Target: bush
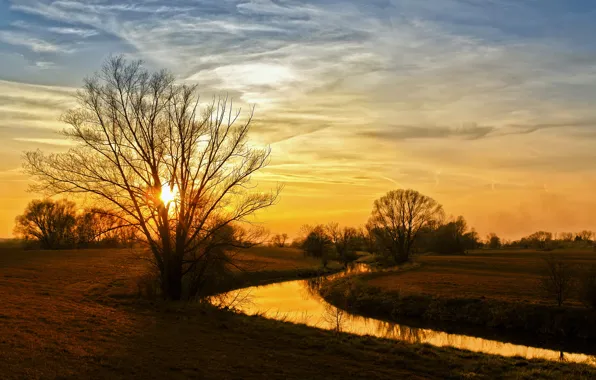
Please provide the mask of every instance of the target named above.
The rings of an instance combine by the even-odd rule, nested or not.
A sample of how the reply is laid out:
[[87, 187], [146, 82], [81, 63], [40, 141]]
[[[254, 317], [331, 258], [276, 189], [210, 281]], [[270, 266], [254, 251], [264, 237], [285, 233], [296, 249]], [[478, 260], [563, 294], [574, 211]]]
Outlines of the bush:
[[550, 299], [554, 299], [557, 305], [561, 307], [566, 299], [567, 300], [574, 290], [576, 285], [576, 279], [575, 268], [570, 264], [551, 255], [545, 259], [545, 264], [543, 270], [543, 275], [540, 285], [545, 296]]

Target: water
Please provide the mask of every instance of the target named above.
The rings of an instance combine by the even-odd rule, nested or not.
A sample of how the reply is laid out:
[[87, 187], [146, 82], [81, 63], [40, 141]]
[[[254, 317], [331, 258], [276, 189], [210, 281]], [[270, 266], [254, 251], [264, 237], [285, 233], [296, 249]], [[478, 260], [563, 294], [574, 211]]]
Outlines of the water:
[[[425, 343], [440, 347], [445, 346], [477, 352], [506, 356], [517, 356], [527, 358], [538, 358], [550, 360], [560, 360], [596, 365], [596, 361], [592, 355], [552, 350], [544, 348], [521, 345], [467, 335], [453, 334], [426, 328], [420, 328], [354, 315], [333, 306], [320, 297], [317, 288], [323, 279], [287, 281], [259, 287], [251, 287], [233, 291], [219, 296], [211, 302], [230, 305], [239, 312], [249, 315], [260, 315], [266, 318], [302, 324], [327, 330], [332, 330], [361, 335], [367, 335], [403, 341], [410, 343]], [[357, 265], [346, 272], [351, 273], [369, 271], [365, 265]], [[346, 274], [342, 273], [327, 277], [332, 278]]]

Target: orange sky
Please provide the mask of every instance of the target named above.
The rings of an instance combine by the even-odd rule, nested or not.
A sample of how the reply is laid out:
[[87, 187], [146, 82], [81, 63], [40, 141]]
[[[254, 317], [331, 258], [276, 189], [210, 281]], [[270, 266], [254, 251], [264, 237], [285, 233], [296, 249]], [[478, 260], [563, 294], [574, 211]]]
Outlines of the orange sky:
[[596, 48], [592, 19], [586, 18], [584, 9], [561, 9], [553, 2], [543, 5], [507, 1], [480, 3], [458, 0], [363, 2], [289, 2], [283, 6], [266, 0], [188, 3], [183, 7], [157, 6], [140, 3], [125, 9], [106, 1], [88, 3], [35, 0], [24, 5], [16, 1], [0, 2], [0, 180], [0, 237], [11, 237], [14, 218], [35, 195], [26, 192], [28, 180], [19, 170], [23, 150], [59, 151], [68, 147], [56, 132], [64, 127], [58, 120], [62, 112], [74, 105], [73, 95], [85, 75], [93, 73], [110, 52], [143, 59], [150, 68], [170, 68], [181, 82], [198, 83], [206, 101], [215, 94], [229, 94], [240, 106], [257, 105], [253, 140], [272, 145], [272, 163], [256, 177], [262, 187], [286, 184], [279, 203], [258, 217], [271, 231], [295, 234], [302, 224], [336, 222], [356, 226], [365, 224], [374, 200], [393, 188], [414, 188], [442, 203], [448, 214], [461, 215], [483, 235], [492, 231], [513, 239], [538, 230], [571, 231], [596, 228]]

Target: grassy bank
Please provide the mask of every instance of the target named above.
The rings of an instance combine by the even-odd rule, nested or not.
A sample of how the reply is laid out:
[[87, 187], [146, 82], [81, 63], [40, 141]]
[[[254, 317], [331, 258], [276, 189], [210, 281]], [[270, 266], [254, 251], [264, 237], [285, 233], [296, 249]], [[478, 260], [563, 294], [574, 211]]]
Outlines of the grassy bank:
[[222, 281], [205, 290], [205, 295], [214, 294], [244, 287], [266, 285], [271, 283], [301, 279], [305, 279], [332, 274], [343, 270], [343, 266], [336, 262], [330, 262], [326, 268], [322, 267], [320, 260], [305, 256], [302, 250], [291, 248], [263, 247], [254, 247], [245, 251], [241, 251], [235, 256], [236, 266], [230, 276], [224, 277]]
[[3, 304], [0, 314], [0, 373], [3, 379], [103, 378], [176, 379], [196, 378], [205, 379], [339, 379], [348, 377], [357, 379], [434, 378], [595, 378], [596, 368], [584, 365], [498, 357], [444, 348], [438, 348], [328, 332], [308, 327], [234, 314], [195, 304], [138, 302], [124, 296], [135, 292], [134, 276], [144, 273], [145, 263], [136, 253], [123, 250], [38, 252], [0, 251], [0, 298]]
[[[405, 318], [522, 332], [542, 337], [547, 336], [570, 339], [596, 339], [596, 311], [582, 306], [578, 300], [572, 298], [565, 307], [557, 307], [549, 300], [543, 297], [538, 285], [544, 253], [523, 251], [519, 252], [480, 252], [464, 256], [424, 256], [419, 259], [421, 266], [408, 271], [375, 273], [337, 280], [326, 285], [322, 290], [324, 297], [333, 304], [363, 315], [392, 320]], [[578, 265], [589, 265], [596, 261], [588, 252], [565, 252], [565, 259]]]

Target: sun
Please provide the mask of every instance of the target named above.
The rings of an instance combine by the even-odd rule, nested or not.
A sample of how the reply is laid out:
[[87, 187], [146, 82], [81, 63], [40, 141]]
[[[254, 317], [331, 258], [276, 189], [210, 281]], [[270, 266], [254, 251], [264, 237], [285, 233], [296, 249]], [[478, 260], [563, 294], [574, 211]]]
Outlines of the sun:
[[163, 203], [167, 205], [168, 204], [176, 199], [178, 195], [178, 192], [176, 187], [172, 188], [170, 188], [169, 184], [165, 183], [162, 186], [161, 191], [160, 198]]

